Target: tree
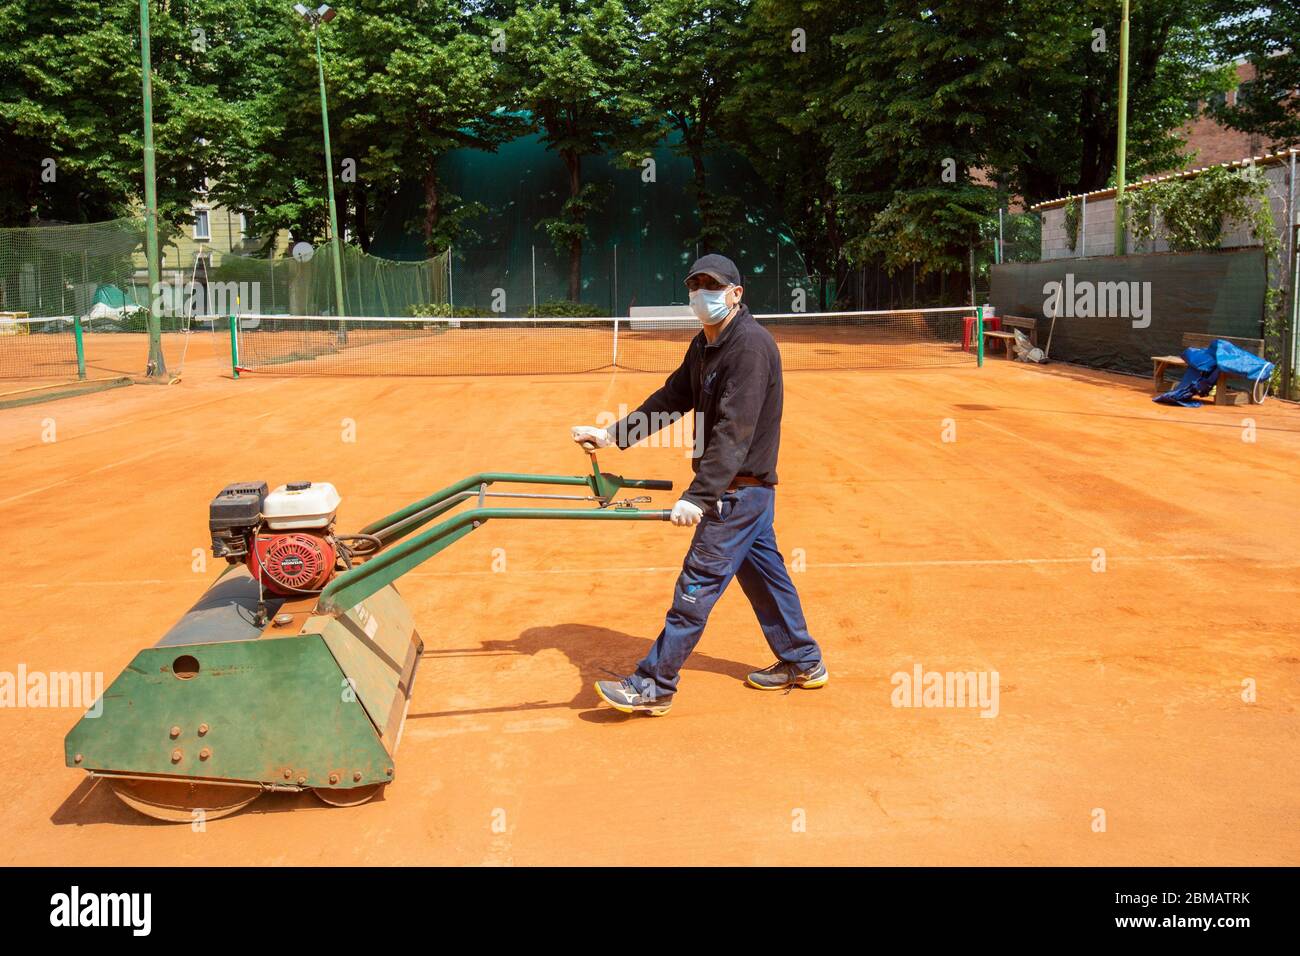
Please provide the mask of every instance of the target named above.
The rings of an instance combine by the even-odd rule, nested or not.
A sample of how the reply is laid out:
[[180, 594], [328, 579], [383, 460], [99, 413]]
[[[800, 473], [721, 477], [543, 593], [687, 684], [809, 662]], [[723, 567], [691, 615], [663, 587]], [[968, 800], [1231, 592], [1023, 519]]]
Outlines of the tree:
[[855, 135], [834, 105], [838, 90], [842, 88], [846, 56], [833, 42], [834, 36], [862, 21], [861, 7], [856, 4], [821, 4], [808, 9], [793, 8], [777, 0], [756, 0], [743, 20], [739, 37], [743, 49], [736, 66], [738, 80], [722, 104], [725, 138], [746, 157], [770, 189], [811, 272], [837, 277], [847, 265], [841, 203], [843, 183], [840, 173], [831, 169], [836, 137]]
[[582, 243], [588, 235], [587, 220], [603, 199], [596, 185], [583, 183], [582, 166], [584, 157], [610, 152], [619, 153], [645, 141], [640, 122], [648, 110], [638, 77], [633, 25], [622, 0], [544, 0], [520, 6], [506, 24], [505, 34], [509, 52], [505, 64], [515, 107], [528, 113], [547, 146], [558, 154], [568, 173], [568, 196], [559, 215], [541, 224], [558, 250], [569, 255], [568, 298], [574, 302], [580, 300]]
[[[1017, 30], [1026, 43], [1008, 88], [1019, 108], [1019, 118], [1002, 133], [1031, 145], [1026, 150], [1010, 142], [1003, 170], [1010, 189], [1030, 202], [1104, 188], [1113, 183], [1118, 137], [1119, 4], [1108, 0], [1027, 0], [1016, 6], [1020, 14]], [[1215, 17], [1205, 0], [1140, 0], [1132, 5], [1130, 18], [1127, 174], [1130, 179], [1181, 167], [1188, 159], [1183, 129], [1197, 114], [1197, 102], [1225, 88], [1230, 81], [1224, 69], [1216, 67], [1216, 52], [1210, 30]]]
[[510, 54], [498, 22], [464, 13], [464, 3], [442, 0], [413, 5], [406, 0], [371, 0], [360, 5], [347, 24], [340, 54], [339, 85], [348, 91], [348, 113], [341, 124], [355, 141], [367, 143], [358, 179], [377, 192], [393, 196], [403, 179], [418, 179], [425, 204], [417, 227], [422, 233], [427, 254], [432, 256], [449, 246], [467, 210], [457, 208], [457, 198], [445, 195], [438, 174], [439, 161], [450, 150], [464, 147], [491, 150], [526, 128], [523, 120], [498, 108], [506, 97], [496, 59]]
[[[234, 128], [217, 143], [219, 167], [212, 190], [213, 199], [231, 208], [253, 214], [257, 233], [270, 241], [279, 231], [287, 228], [296, 239], [309, 241], [325, 236], [328, 220], [317, 68], [314, 42], [310, 27], [286, 5], [272, 0], [222, 0], [220, 14], [209, 30], [208, 54], [219, 96], [237, 118]], [[337, 78], [337, 51], [350, 14], [341, 11], [334, 21], [319, 28], [331, 107], [332, 145], [337, 169], [341, 158], [357, 155], [355, 144], [343, 133], [338, 120], [348, 112]]]
[[1294, 3], [1263, 6], [1251, 0], [1221, 0], [1218, 9], [1222, 16], [1215, 30], [1215, 37], [1226, 59], [1245, 57], [1254, 69], [1256, 78], [1240, 88], [1236, 102], [1229, 107], [1225, 102], [1214, 110], [1216, 118], [1232, 128], [1269, 137], [1277, 149], [1300, 142], [1300, 32], [1300, 7]]
[[[143, 192], [141, 79], [138, 4], [132, 0], [32, 0], [0, 6], [0, 142], [0, 222], [23, 225], [34, 219], [94, 221], [137, 213]], [[213, 142], [229, 131], [232, 118], [203, 76], [204, 51], [188, 27], [195, 10], [177, 12], [166, 5], [152, 16], [153, 104], [159, 210], [162, 219], [176, 224], [189, 218], [194, 192], [202, 187], [213, 160]], [[215, 0], [196, 1], [194, 9], [218, 7]]]
[[674, 151], [690, 159], [693, 172], [693, 194], [700, 222], [700, 234], [695, 237], [703, 250], [714, 251], [723, 245], [738, 202], [735, 197], [719, 195], [708, 188], [704, 158], [719, 147], [724, 126], [723, 103], [740, 85], [744, 47], [741, 41], [743, 19], [750, 5], [749, 0], [661, 0], [649, 4], [639, 20], [641, 75], [650, 111], [644, 121], [647, 131], [660, 126], [679, 135]]

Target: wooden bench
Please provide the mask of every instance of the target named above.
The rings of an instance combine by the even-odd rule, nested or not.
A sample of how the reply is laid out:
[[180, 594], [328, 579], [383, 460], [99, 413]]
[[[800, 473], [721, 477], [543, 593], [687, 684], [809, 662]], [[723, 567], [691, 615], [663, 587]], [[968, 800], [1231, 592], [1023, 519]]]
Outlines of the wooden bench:
[[1037, 319], [1031, 317], [1011, 316], [1000, 316], [1001, 331], [985, 330], [983, 334], [986, 339], [995, 339], [1002, 342], [1006, 350], [1006, 355], [1009, 360], [1014, 358], [1015, 353], [1013, 347], [1015, 339], [1014, 329], [1021, 329], [1029, 338], [1032, 346], [1037, 347]]
[[[1263, 357], [1264, 343], [1262, 339], [1232, 337], [1198, 333], [1184, 333], [1182, 337], [1182, 348], [1207, 348], [1215, 339], [1222, 339], [1257, 356]], [[1179, 373], [1186, 369], [1187, 364], [1181, 356], [1152, 356], [1153, 366], [1153, 394], [1158, 394], [1164, 390], [1164, 379], [1167, 371], [1173, 370]], [[1227, 385], [1228, 379], [1239, 379], [1244, 382], [1250, 381], [1243, 377], [1221, 372], [1215, 388], [1214, 404], [1219, 405], [1233, 405], [1236, 397], [1231, 395]], [[1264, 394], [1254, 382], [1247, 391], [1250, 401], [1257, 404], [1263, 402]], [[1267, 382], [1262, 387], [1266, 389]]]

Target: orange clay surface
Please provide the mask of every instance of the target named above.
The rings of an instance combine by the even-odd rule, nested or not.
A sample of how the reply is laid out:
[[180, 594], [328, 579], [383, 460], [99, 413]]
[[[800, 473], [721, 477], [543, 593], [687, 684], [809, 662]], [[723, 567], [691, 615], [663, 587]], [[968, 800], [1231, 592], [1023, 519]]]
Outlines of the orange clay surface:
[[[53, 864], [1299, 864], [1300, 634], [1300, 410], [1296, 406], [1165, 408], [1150, 403], [1145, 381], [1063, 367], [1027, 368], [993, 357], [984, 369], [788, 373], [776, 531], [798, 587], [832, 675], [825, 690], [767, 694], [744, 687], [744, 674], [771, 658], [738, 586], [720, 601], [667, 718], [626, 718], [597, 703], [591, 681], [629, 671], [657, 633], [690, 532], [666, 524], [490, 523], [399, 582], [426, 641], [392, 787], [364, 807], [329, 809], [309, 795], [271, 794], [203, 831], [145, 820], [63, 760], [62, 738], [80, 716], [75, 709], [0, 709], [0, 864]], [[206, 547], [207, 501], [230, 480], [332, 480], [344, 496], [340, 524], [348, 531], [467, 474], [486, 469], [579, 474], [586, 464], [567, 428], [641, 399], [663, 376], [631, 373], [424, 379], [226, 377], [221, 337], [194, 335], [182, 380], [0, 411], [0, 533], [6, 564], [0, 599], [0, 671], [101, 671], [110, 682], [140, 648], [151, 645], [196, 599], [219, 568], [191, 569]], [[891, 674], [925, 671], [998, 671], [999, 712], [891, 707]], [[689, 479], [681, 449], [641, 447], [602, 455], [602, 467], [631, 476]]]

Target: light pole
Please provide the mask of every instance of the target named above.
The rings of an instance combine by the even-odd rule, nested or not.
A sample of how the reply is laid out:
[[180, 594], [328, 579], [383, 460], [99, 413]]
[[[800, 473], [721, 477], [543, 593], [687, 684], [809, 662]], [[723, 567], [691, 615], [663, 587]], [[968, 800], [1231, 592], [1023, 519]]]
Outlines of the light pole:
[[318, 29], [322, 24], [330, 22], [336, 15], [336, 11], [325, 3], [313, 10], [298, 2], [293, 9], [311, 25], [316, 47], [327, 182], [330, 231], [334, 249], [335, 283], [337, 314], [341, 317], [346, 315], [343, 285], [342, 256], [342, 239], [339, 232], [333, 181], [334, 177], [332, 159], [323, 61]]
[[161, 342], [161, 322], [153, 307], [161, 283], [157, 223], [157, 202], [154, 141], [153, 137], [150, 32], [148, 0], [139, 0], [141, 35], [144, 186], [145, 196], [145, 251], [149, 286], [148, 290], [149, 304], [146, 315], [149, 344], [149, 355], [146, 376], [156, 381], [166, 381], [167, 373]]
[[1124, 255], [1126, 251], [1126, 223], [1123, 210], [1126, 171], [1125, 167], [1126, 159], [1128, 73], [1129, 20], [1130, 0], [1122, 0], [1122, 15], [1120, 35], [1118, 109], [1118, 135], [1116, 165], [1116, 191], [1114, 200], [1115, 226], [1115, 255]]

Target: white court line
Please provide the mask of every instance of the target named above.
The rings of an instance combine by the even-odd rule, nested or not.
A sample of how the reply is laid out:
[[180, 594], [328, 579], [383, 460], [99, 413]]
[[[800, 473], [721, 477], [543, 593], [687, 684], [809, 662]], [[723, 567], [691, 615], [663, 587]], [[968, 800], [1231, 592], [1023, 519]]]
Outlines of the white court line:
[[[106, 470], [156, 455], [159, 451], [167, 449], [196, 436], [191, 434], [182, 436], [170, 442], [152, 448], [145, 452], [109, 463], [88, 471], [69, 476], [47, 485], [41, 486], [7, 498], [0, 499], [0, 506], [37, 494], [44, 492]], [[251, 422], [270, 416], [274, 412], [268, 412], [246, 420]]]
[[[930, 567], [946, 567], [1072, 564], [1091, 564], [1096, 560], [1090, 556], [1052, 558], [966, 559], [954, 559], [864, 562], [840, 562], [810, 563], [806, 565], [806, 570]], [[595, 568], [529, 569], [522, 571], [497, 572], [490, 570], [431, 571], [411, 571], [402, 577], [422, 577], [521, 573], [526, 574], [585, 574], [616, 573], [651, 573], [682, 570], [680, 565], [616, 568], [605, 567]], [[1279, 566], [1300, 566], [1300, 563], [1274, 562], [1269, 559], [1244, 558], [1230, 555], [1114, 556], [1107, 555], [1106, 563], [1141, 563], [1219, 561], [1265, 562]]]
[[[823, 563], [807, 565], [807, 570], [931, 567], [1092, 564], [1093, 557], [1070, 557], [1052, 558], [966, 559]], [[665, 566], [528, 569], [500, 572], [484, 569], [475, 570], [413, 571], [405, 573], [402, 578], [499, 575], [506, 576], [549, 575], [586, 575], [679, 572], [680, 565]], [[174, 586], [196, 584], [196, 576], [191, 578], [82, 581], [66, 580], [55, 582], [9, 582], [9, 586], [32, 589], [54, 589], [74, 587]], [[1107, 556], [1107, 563], [1141, 563], [1231, 561], [1245, 563], [1264, 563], [1281, 568], [1300, 567], [1300, 562], [1290, 561], [1284, 562], [1261, 558], [1250, 558], [1233, 555], [1166, 555], [1162, 556]]]
[[[62, 438], [56, 444], [66, 444], [74, 441], [131, 425], [163, 418], [170, 418], [188, 411], [227, 401], [242, 396], [223, 396], [215, 399], [198, 402], [175, 409], [118, 421], [111, 424]], [[15, 453], [48, 447], [50, 443], [39, 442], [34, 444], [15, 447], [11, 451]], [[267, 380], [266, 388], [281, 386], [292, 383], [292, 379]]]
[[50, 484], [28, 490], [20, 494], [11, 496], [0, 500], [1, 506], [35, 495], [106, 470], [154, 456], [161, 450], [172, 447], [187, 439], [185, 435], [173, 441], [154, 447], [142, 453], [112, 462], [91, 470], [63, 478]]

